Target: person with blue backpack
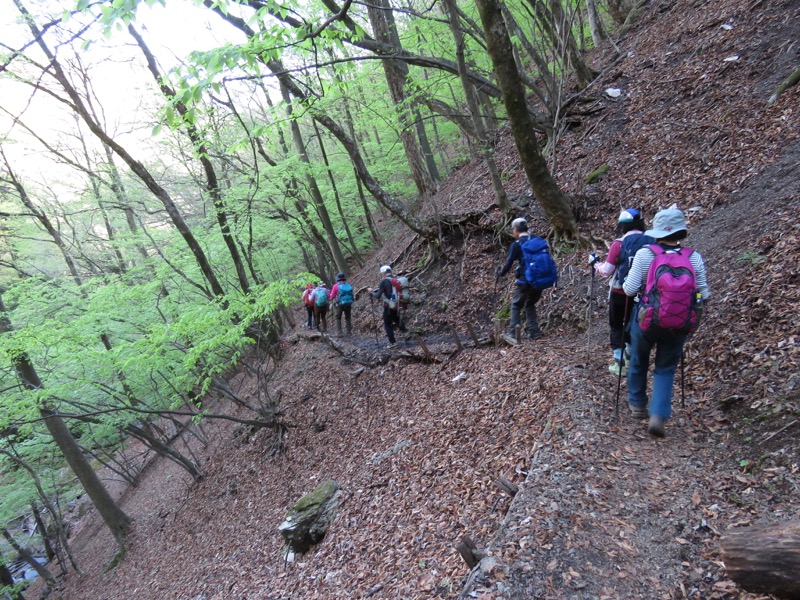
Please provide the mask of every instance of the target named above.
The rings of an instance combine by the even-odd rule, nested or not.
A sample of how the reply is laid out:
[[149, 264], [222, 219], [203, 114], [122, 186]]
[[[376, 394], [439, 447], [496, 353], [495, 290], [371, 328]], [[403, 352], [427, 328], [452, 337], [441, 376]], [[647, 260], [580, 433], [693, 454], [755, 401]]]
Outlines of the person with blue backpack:
[[[631, 317], [631, 359], [627, 377], [628, 389], [628, 401], [634, 418], [645, 418], [649, 415], [648, 432], [655, 437], [665, 437], [664, 423], [671, 417], [673, 383], [678, 363], [681, 358], [685, 341], [697, 328], [703, 305], [711, 298], [703, 257], [694, 249], [681, 246], [681, 242], [688, 234], [684, 213], [674, 205], [655, 214], [652, 228], [644, 233], [656, 241], [636, 252], [623, 285], [625, 295], [638, 298]], [[655, 355], [652, 394], [648, 412], [647, 377], [650, 354], [655, 347]]]
[[347, 335], [352, 335], [351, 311], [354, 300], [354, 290], [352, 284], [349, 283], [345, 274], [341, 272], [336, 275], [336, 282], [331, 289], [330, 296], [330, 300], [336, 302], [336, 310], [335, 315], [338, 335], [342, 336], [342, 316], [344, 315], [345, 319]]
[[329, 292], [324, 282], [320, 282], [314, 292], [314, 309], [315, 321], [317, 325], [317, 329], [327, 333], [327, 316], [329, 305]]
[[509, 248], [506, 263], [496, 271], [497, 278], [507, 274], [515, 262], [519, 262], [515, 270], [516, 282], [511, 302], [510, 337], [515, 339], [517, 328], [520, 324], [522, 310], [525, 310], [527, 335], [530, 340], [540, 339], [542, 335], [537, 319], [536, 304], [541, 297], [543, 290], [553, 286], [557, 280], [557, 271], [555, 263], [550, 255], [547, 243], [542, 237], [529, 236], [527, 220], [517, 217], [511, 224], [514, 241]]
[[620, 212], [616, 228], [617, 234], [622, 236], [612, 241], [606, 261], [600, 261], [595, 253], [590, 253], [589, 262], [600, 276], [610, 278], [610, 287], [608, 308], [609, 318], [610, 344], [612, 351], [612, 362], [609, 366], [609, 371], [621, 377], [625, 375], [627, 358], [630, 353], [630, 335], [627, 329], [634, 303], [624, 292], [623, 285], [636, 252], [642, 247], [655, 241], [642, 233], [645, 227], [641, 212], [634, 208], [628, 208]]

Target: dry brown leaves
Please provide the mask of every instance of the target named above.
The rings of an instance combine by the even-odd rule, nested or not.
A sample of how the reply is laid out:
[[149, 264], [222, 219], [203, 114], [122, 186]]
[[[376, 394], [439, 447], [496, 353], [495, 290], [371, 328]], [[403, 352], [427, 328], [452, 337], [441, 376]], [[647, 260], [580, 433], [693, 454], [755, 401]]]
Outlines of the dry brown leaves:
[[[585, 95], [603, 109], [561, 139], [558, 180], [582, 202], [584, 231], [609, 240], [618, 209], [637, 204], [649, 214], [675, 201], [691, 211], [691, 243], [706, 256], [714, 295], [700, 332], [687, 348], [687, 408], [677, 406], [665, 440], [656, 442], [627, 413], [623, 386], [619, 421], [613, 415], [616, 379], [607, 373], [602, 284], [595, 288], [596, 307], [587, 340], [584, 319], [589, 279], [583, 256], [559, 249], [562, 289], [549, 292], [538, 307], [548, 326], [544, 340], [517, 348], [466, 350], [444, 367], [396, 360], [352, 378], [353, 367], [323, 344], [285, 340], [282, 371], [272, 385], [284, 388], [283, 408], [289, 428], [287, 454], [271, 458], [269, 432], [235, 437], [231, 426], [213, 425], [211, 445], [201, 453], [206, 478], [188, 489], [170, 462], [149, 470], [139, 488], [127, 492], [124, 507], [138, 519], [128, 556], [111, 574], [99, 568], [114, 552], [104, 532], [80, 543], [88, 576], [71, 576], [61, 597], [78, 599], [185, 598], [455, 598], [469, 573], [453, 547], [466, 533], [500, 562], [473, 591], [479, 598], [754, 598], [728, 581], [718, 555], [718, 535], [728, 527], [785, 518], [800, 511], [797, 454], [798, 298], [798, 87], [789, 91], [771, 108], [764, 103], [792, 60], [786, 41], [798, 38], [797, 5], [730, 0], [711, 3], [653, 2], [622, 46], [627, 56]], [[508, 281], [494, 295], [494, 270], [504, 253], [490, 232], [498, 214], [488, 210], [479, 224], [453, 229], [443, 241], [443, 257], [418, 277], [411, 324], [442, 343], [454, 325], [465, 338], [465, 321], [487, 331], [506, 294]], [[295, 563], [284, 564], [278, 527], [288, 505], [328, 477], [342, 486], [342, 507], [325, 542]], [[490, 184], [480, 167], [469, 163], [456, 172], [427, 211], [456, 216], [480, 212], [494, 203]], [[378, 283], [378, 266], [404, 256], [401, 267], [411, 268], [425, 253], [408, 232], [401, 232], [352, 277], [356, 289]], [[361, 296], [354, 313], [360, 353], [385, 344], [376, 308]], [[511, 196], [528, 190], [507, 135], [498, 144], [497, 157]], [[492, 482], [501, 475], [523, 488], [512, 503]], [[604, 163], [612, 166], [607, 176], [588, 191], [582, 177]], [[536, 233], [547, 229], [538, 209], [531, 209]], [[601, 93], [612, 84], [624, 92], [617, 102]], [[234, 383], [244, 391], [253, 383], [241, 376]]]

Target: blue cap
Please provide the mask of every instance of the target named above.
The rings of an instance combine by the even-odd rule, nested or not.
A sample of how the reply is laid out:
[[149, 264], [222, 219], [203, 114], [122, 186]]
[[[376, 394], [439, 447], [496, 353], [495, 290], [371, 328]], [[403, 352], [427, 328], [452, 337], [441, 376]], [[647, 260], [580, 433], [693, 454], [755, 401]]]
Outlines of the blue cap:
[[627, 208], [621, 212], [617, 222], [626, 223], [634, 221], [641, 214], [639, 210], [634, 208]]

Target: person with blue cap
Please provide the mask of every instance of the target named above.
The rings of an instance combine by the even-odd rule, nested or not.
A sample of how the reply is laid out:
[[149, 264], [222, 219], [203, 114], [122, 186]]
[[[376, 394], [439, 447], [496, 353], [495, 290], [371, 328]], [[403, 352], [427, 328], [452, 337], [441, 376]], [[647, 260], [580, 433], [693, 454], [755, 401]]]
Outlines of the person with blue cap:
[[621, 376], [626, 374], [626, 355], [630, 356], [630, 334], [625, 330], [633, 309], [634, 302], [625, 295], [623, 285], [634, 256], [641, 247], [655, 241], [642, 233], [645, 227], [641, 212], [635, 208], [628, 208], [621, 211], [617, 222], [616, 233], [621, 236], [614, 240], [610, 246], [608, 255], [605, 261], [600, 261], [594, 253], [590, 254], [589, 261], [599, 275], [610, 278], [610, 287], [608, 307], [610, 339], [613, 360], [608, 369], [615, 375]]

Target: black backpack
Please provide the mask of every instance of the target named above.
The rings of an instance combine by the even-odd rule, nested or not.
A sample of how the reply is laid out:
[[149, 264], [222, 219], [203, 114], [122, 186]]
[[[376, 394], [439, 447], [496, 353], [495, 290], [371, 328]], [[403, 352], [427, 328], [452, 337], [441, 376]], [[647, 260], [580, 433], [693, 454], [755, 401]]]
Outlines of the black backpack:
[[654, 239], [641, 233], [626, 235], [622, 240], [620, 252], [616, 264], [617, 269], [615, 275], [616, 282], [622, 287], [630, 269], [634, 257], [640, 248], [656, 243]]

